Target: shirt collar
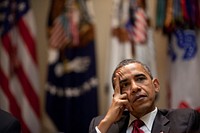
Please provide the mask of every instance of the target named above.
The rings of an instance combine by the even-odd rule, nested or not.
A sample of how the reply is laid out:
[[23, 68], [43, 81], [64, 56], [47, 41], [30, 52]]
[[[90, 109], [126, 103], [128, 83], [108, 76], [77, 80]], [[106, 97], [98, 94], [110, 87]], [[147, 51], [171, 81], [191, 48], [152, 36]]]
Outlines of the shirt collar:
[[[154, 120], [158, 111], [157, 106], [155, 109], [147, 114], [140, 118], [145, 124], [146, 126], [149, 130], [150, 131], [151, 131]], [[136, 118], [132, 115], [130, 113], [129, 126], [131, 126], [131, 123], [136, 119], [138, 118]]]

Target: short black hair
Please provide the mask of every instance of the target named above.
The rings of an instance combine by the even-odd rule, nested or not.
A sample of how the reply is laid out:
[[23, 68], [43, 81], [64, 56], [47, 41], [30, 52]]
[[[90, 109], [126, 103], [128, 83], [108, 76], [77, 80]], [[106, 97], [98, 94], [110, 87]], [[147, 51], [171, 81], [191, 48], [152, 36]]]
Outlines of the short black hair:
[[117, 66], [114, 71], [112, 75], [112, 85], [114, 89], [114, 79], [116, 75], [115, 75], [117, 70], [122, 67], [128, 65], [132, 63], [137, 63], [143, 66], [143, 67], [147, 72], [152, 80], [153, 78], [152, 74], [148, 66], [145, 64], [135, 59], [125, 59], [121, 61]]

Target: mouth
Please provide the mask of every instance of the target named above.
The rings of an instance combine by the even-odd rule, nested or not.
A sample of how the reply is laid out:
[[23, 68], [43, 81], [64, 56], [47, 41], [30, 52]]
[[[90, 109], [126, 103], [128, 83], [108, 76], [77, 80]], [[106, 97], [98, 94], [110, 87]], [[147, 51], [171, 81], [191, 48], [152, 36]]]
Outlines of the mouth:
[[135, 100], [134, 98], [133, 102], [137, 102], [142, 100], [148, 96], [141, 94], [136, 94], [135, 96]]

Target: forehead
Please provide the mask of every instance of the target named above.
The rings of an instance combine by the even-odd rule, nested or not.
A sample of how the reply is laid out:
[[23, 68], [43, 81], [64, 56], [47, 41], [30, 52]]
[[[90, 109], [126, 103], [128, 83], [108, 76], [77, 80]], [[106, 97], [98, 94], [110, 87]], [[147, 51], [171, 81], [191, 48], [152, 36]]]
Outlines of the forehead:
[[121, 79], [122, 78], [129, 76], [133, 76], [139, 74], [149, 75], [148, 74], [148, 72], [146, 70], [141, 64], [137, 63], [133, 63], [126, 65], [120, 68], [119, 68], [117, 72], [121, 73], [120, 74]]

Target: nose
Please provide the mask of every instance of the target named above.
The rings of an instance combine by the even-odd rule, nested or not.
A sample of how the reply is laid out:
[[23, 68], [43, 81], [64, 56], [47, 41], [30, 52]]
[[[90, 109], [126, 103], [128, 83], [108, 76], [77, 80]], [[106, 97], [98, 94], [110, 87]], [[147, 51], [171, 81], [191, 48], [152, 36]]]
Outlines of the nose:
[[131, 92], [135, 93], [139, 91], [140, 90], [140, 86], [134, 81], [132, 81], [131, 84]]

